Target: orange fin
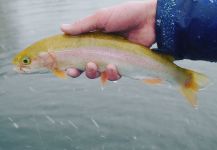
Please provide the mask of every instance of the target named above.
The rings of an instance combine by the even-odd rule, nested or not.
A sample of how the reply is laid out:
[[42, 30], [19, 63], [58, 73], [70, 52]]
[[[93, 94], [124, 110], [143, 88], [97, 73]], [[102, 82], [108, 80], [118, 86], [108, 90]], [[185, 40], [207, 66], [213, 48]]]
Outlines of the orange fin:
[[108, 80], [108, 76], [106, 72], [104, 72], [106, 71], [102, 72], [100, 78], [101, 76], [101, 84], [104, 85], [106, 84]]
[[209, 82], [207, 76], [200, 73], [195, 72], [190, 70], [187, 70], [187, 76], [186, 80], [182, 83], [181, 88], [181, 93], [186, 97], [189, 102], [194, 108], [197, 107], [198, 103], [197, 105], [197, 98], [196, 94], [198, 91], [200, 89], [206, 86]]
[[162, 83], [162, 79], [157, 78], [154, 78], [150, 79], [144, 79], [144, 83], [154, 85], [161, 84]]
[[65, 72], [58, 69], [54, 69], [53, 71], [52, 69], [53, 74], [58, 77], [61, 78], [66, 79], [67, 77], [66, 73]]
[[196, 108], [194, 107], [197, 107], [198, 103], [197, 105], [197, 98], [196, 94], [197, 90], [195, 89], [191, 89], [191, 87], [187, 88], [188, 87], [182, 87], [181, 90], [181, 92], [186, 98], [192, 106], [192, 107]]

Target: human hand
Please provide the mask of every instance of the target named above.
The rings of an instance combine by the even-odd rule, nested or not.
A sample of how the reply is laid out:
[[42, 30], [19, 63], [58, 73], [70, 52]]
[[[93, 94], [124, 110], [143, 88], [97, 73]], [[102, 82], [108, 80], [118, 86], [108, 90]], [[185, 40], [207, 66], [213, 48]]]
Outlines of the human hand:
[[[147, 47], [153, 46], [151, 45], [155, 43], [156, 34], [155, 36], [155, 22], [156, 10], [157, 0], [150, 0], [143, 2], [129, 2], [111, 7], [102, 9], [95, 12], [94, 14], [87, 17], [72, 24], [64, 24], [60, 27], [62, 31], [67, 34], [76, 35], [92, 31], [99, 30], [105, 32], [115, 32], [120, 34], [125, 37], [129, 40], [135, 43], [141, 44]], [[91, 79], [97, 78], [101, 75], [97, 70], [97, 65], [91, 62], [86, 65], [86, 76]], [[107, 67], [106, 72], [108, 75], [108, 79], [113, 81], [114, 80], [119, 80], [120, 76], [115, 66], [110, 63]], [[67, 74], [72, 77], [78, 77], [82, 72], [74, 68], [67, 69]]]

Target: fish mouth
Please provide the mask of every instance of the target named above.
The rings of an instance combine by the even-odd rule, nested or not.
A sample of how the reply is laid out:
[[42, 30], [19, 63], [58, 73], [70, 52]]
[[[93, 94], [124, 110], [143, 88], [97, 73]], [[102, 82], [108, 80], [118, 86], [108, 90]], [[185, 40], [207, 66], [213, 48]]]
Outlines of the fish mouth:
[[32, 69], [28, 66], [24, 66], [20, 64], [16, 66], [15, 66], [13, 70], [19, 73], [30, 73], [31, 72], [30, 69]]

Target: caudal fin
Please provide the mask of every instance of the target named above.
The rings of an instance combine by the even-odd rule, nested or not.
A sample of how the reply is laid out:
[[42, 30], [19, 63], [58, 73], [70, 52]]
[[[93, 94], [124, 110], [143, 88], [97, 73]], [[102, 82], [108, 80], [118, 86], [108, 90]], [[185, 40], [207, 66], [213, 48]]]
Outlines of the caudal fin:
[[182, 83], [181, 90], [182, 94], [184, 95], [194, 108], [195, 107], [198, 105], [197, 102], [197, 98], [196, 94], [198, 90], [204, 88], [207, 84], [208, 86], [208, 77], [206, 75], [189, 70], [187, 72], [187, 77], [183, 84]]

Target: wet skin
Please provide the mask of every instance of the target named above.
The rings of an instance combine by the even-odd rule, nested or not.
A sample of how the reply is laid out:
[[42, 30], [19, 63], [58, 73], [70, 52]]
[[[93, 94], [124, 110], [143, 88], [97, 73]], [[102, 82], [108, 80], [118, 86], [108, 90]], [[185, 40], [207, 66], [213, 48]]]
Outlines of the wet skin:
[[[60, 27], [62, 31], [67, 34], [76, 35], [92, 31], [99, 30], [109, 33], [114, 32], [118, 33], [125, 37], [129, 40], [133, 42], [141, 44], [147, 47], [151, 47], [155, 43], [156, 39], [155, 28], [155, 22], [156, 10], [157, 0], [150, 0], [145, 2], [129, 2], [111, 7], [102, 9], [97, 11], [93, 14], [72, 24], [64, 24]], [[100, 76], [97, 65], [90, 61], [86, 66], [85, 73], [88, 78], [94, 79]], [[106, 72], [108, 76], [108, 80], [113, 81], [120, 79], [121, 77], [116, 68], [113, 64], [108, 64], [107, 69], [106, 67]], [[70, 68], [66, 71], [68, 75], [74, 78], [78, 77], [83, 72], [75, 68]]]

